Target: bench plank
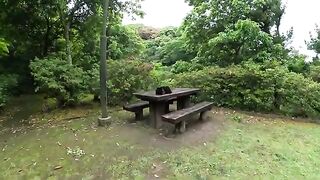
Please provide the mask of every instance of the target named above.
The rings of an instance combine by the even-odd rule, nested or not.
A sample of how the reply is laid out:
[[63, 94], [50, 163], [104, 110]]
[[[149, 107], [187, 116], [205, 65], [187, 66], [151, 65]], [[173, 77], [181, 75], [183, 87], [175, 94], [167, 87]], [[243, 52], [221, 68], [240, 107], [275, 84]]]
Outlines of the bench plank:
[[138, 102], [133, 104], [123, 106], [123, 109], [128, 111], [136, 113], [135, 114], [135, 120], [138, 121], [142, 120], [143, 118], [143, 109], [149, 107], [149, 102], [144, 101], [140, 101], [142, 102]]
[[191, 107], [173, 112], [162, 116], [163, 120], [168, 122], [170, 123], [177, 124], [184, 120], [184, 119], [189, 117], [195, 114], [202, 112], [207, 111], [211, 109], [213, 105], [213, 103], [209, 102], [201, 102]]
[[138, 102], [133, 104], [123, 106], [123, 109], [128, 111], [135, 112], [145, 108], [149, 107], [149, 102], [144, 101], [140, 101], [142, 102]]

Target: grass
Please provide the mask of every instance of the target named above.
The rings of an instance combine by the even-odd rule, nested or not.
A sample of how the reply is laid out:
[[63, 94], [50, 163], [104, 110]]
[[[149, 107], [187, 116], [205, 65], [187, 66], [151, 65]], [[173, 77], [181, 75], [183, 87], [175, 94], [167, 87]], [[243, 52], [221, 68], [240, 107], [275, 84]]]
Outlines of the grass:
[[[217, 178], [230, 179], [264, 178], [269, 179], [318, 179], [320, 168], [320, 127], [316, 124], [290, 121], [279, 117], [264, 117], [257, 115], [249, 115], [239, 112], [234, 113], [227, 110], [219, 110], [220, 116], [214, 115], [212, 121], [219, 121], [223, 123], [218, 134], [200, 139], [199, 143], [190, 143], [181, 135], [172, 140], [162, 138], [158, 131], [152, 129], [140, 123], [136, 124], [126, 124], [133, 115], [114, 108], [111, 112], [113, 119], [112, 127], [106, 128], [97, 128], [95, 124], [97, 119], [96, 109], [83, 108], [87, 116], [76, 120], [56, 121], [31, 128], [3, 129], [0, 134], [0, 179], [147, 179], [213, 179]], [[46, 115], [42, 114], [40, 119], [45, 122], [50, 122], [56, 115], [60, 118], [62, 113], [77, 114], [80, 109], [57, 111]], [[179, 141], [185, 141], [181, 144], [175, 144]]]

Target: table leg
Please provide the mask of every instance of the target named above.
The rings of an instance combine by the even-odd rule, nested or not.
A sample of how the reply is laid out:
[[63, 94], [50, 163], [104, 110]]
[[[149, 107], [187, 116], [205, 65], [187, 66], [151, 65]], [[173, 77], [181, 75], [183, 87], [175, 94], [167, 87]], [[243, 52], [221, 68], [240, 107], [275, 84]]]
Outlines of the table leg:
[[177, 100], [177, 109], [179, 110], [183, 109], [187, 107], [190, 107], [190, 96], [185, 96], [187, 97], [179, 97]]
[[150, 109], [149, 107], [150, 113], [150, 120], [151, 118], [150, 125], [153, 127], [158, 129], [159, 128], [162, 126], [162, 115], [165, 114], [166, 108], [166, 102], [150, 102]]
[[[180, 110], [185, 108], [190, 107], [190, 96], [185, 96], [187, 97], [181, 97], [177, 99], [177, 109]], [[181, 134], [182, 133], [185, 132], [186, 128], [186, 123], [187, 122], [183, 121], [181, 122], [178, 124], [177, 124], [175, 128], [177, 129], [175, 130], [179, 130]]]
[[165, 108], [165, 112], [166, 114], [170, 112], [170, 105], [171, 104], [167, 103]]

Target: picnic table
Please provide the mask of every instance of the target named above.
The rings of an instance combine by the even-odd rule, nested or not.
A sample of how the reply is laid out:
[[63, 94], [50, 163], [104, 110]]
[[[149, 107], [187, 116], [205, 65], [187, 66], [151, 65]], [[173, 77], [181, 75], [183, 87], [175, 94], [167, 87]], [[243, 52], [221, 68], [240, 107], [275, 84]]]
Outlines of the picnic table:
[[159, 128], [161, 127], [163, 122], [162, 119], [162, 115], [166, 114], [168, 110], [169, 104], [170, 101], [175, 100], [177, 101], [177, 109], [180, 110], [186, 108], [190, 106], [190, 97], [193, 95], [197, 94], [200, 90], [201, 89], [193, 88], [177, 88], [172, 90], [172, 93], [168, 94], [160, 95], [156, 95], [155, 91], [136, 93], [133, 94], [139, 99], [150, 102], [149, 103], [150, 117], [150, 125], [154, 127], [155, 128]]

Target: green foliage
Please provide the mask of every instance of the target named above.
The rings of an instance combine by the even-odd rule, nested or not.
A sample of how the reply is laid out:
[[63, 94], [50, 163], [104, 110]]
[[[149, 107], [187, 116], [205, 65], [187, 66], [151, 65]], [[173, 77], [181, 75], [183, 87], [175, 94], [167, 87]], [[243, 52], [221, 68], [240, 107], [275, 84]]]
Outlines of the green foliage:
[[301, 55], [291, 55], [293, 56], [289, 56], [289, 57], [285, 63], [289, 70], [289, 71], [297, 73], [305, 74], [309, 73], [310, 69], [310, 63], [307, 63], [306, 60], [305, 56]]
[[[21, 89], [27, 89], [27, 87], [32, 87], [33, 80], [31, 75], [29, 66], [31, 61], [37, 57], [41, 59], [45, 58], [50, 54], [63, 51], [70, 55], [73, 64], [78, 64], [79, 58], [85, 54], [97, 59], [99, 56], [99, 46], [101, 30], [102, 1], [98, 0], [39, 0], [35, 1], [23, 0], [17, 0], [13, 1], [0, 1], [0, 7], [1, 11], [0, 20], [0, 36], [10, 43], [10, 49], [9, 57], [3, 58], [7, 60], [6, 62], [0, 61], [0, 72], [4, 66], [7, 72], [15, 71], [25, 83], [21, 83]], [[140, 4], [140, 0], [131, 1], [127, 0], [114, 0], [110, 5], [108, 23], [115, 29], [108, 29], [111, 34], [108, 34], [110, 43], [115, 50], [115, 56], [128, 57], [126, 56], [136, 55], [137, 51], [141, 52], [141, 40], [137, 43], [136, 35], [130, 30], [121, 26], [122, 18], [125, 13], [131, 16], [142, 16]], [[1, 38], [0, 47], [0, 56], [3, 51], [8, 52], [4, 47]]]
[[314, 80], [315, 81], [319, 83], [320, 83], [320, 66], [318, 65], [311, 65], [310, 67], [310, 71], [308, 75], [308, 76]]
[[316, 33], [315, 37], [311, 36], [311, 38], [310, 42], [307, 43], [308, 47], [310, 50], [314, 50], [319, 56], [320, 52], [320, 29], [317, 25], [315, 30], [316, 32]]
[[110, 30], [110, 36], [111, 34], [110, 41], [109, 49], [110, 51], [110, 58], [113, 59], [121, 59], [128, 58], [139, 55], [145, 47], [144, 48], [144, 43], [143, 41], [138, 34], [137, 30], [129, 26], [125, 26], [118, 24], [117, 25], [113, 25]]
[[258, 24], [250, 20], [240, 20], [236, 22], [235, 26], [229, 27], [223, 32], [217, 34], [217, 36], [209, 40], [207, 44], [202, 46], [200, 50], [199, 56], [205, 60], [204, 64], [216, 64], [222, 66], [233, 64], [237, 64], [251, 59], [256, 62], [261, 62], [274, 59], [281, 59], [281, 46], [274, 45], [271, 36], [261, 30]]
[[281, 111], [286, 114], [297, 116], [316, 117], [320, 117], [320, 84], [313, 81], [307, 78], [302, 75], [294, 73], [289, 73], [284, 76], [279, 78], [284, 78], [281, 85], [281, 89], [279, 90], [279, 94], [281, 101]]
[[16, 87], [18, 83], [16, 75], [0, 75], [0, 108], [4, 106], [7, 102], [11, 94], [11, 93], [15, 87]]
[[236, 114], [232, 116], [231, 115], [231, 120], [238, 123], [242, 123], [243, 121], [243, 117], [240, 115]]
[[5, 54], [9, 53], [8, 47], [8, 43], [5, 42], [5, 40], [0, 38], [0, 56], [7, 55]]
[[277, 111], [289, 115], [297, 116], [320, 117], [320, 85], [310, 79], [304, 77], [303, 75], [290, 72], [284, 67], [280, 66], [272, 67], [272, 64], [258, 65], [248, 63], [242, 66], [233, 66], [226, 68], [212, 67], [196, 72], [181, 74], [176, 79], [176, 86], [181, 87], [196, 87], [201, 88], [202, 93], [199, 97], [200, 100], [208, 100], [214, 102], [216, 105], [249, 110], [269, 112]]
[[154, 81], [154, 83], [153, 87], [167, 86], [171, 86], [173, 83], [173, 79], [174, 75], [169, 66], [164, 66], [160, 63], [155, 63], [150, 75]]
[[188, 15], [183, 26], [184, 30], [184, 35], [186, 38], [189, 50], [195, 52], [202, 61], [201, 62], [209, 65], [213, 64], [225, 66], [232, 64], [238, 64], [243, 61], [252, 60], [258, 62], [266, 60], [281, 60], [287, 52], [284, 47], [284, 42], [280, 39], [283, 39], [279, 32], [279, 28], [284, 9], [281, 4], [281, 0], [260, 0], [256, 1], [252, 0], [223, 1], [215, 0], [202, 1], [196, 0], [188, 0], [189, 3], [194, 6], [192, 13]]
[[175, 62], [182, 60], [184, 61], [188, 61], [194, 58], [195, 56], [194, 54], [188, 51], [187, 50], [187, 45], [184, 37], [180, 29], [172, 28], [168, 28], [161, 31], [159, 36], [154, 39], [151, 39], [147, 41], [147, 47], [144, 58], [148, 60], [156, 60], [167, 66], [175, 64]]
[[194, 6], [192, 13], [188, 15], [185, 22], [185, 26], [187, 35], [190, 39], [192, 44], [196, 47], [202, 46], [206, 42], [214, 37], [219, 33], [224, 31], [227, 28], [235, 23], [240, 20], [244, 20], [248, 19], [258, 23], [262, 30], [270, 35], [272, 27], [276, 27], [280, 26], [280, 22], [285, 9], [282, 5], [280, 0], [245, 0], [229, 1], [209, 0], [205, 1], [197, 0], [188, 0], [189, 3]]
[[[147, 90], [153, 83], [152, 77], [151, 79], [150, 74], [153, 67], [152, 64], [144, 63], [140, 61], [136, 60], [108, 60], [107, 66], [108, 80], [107, 84], [108, 96], [108, 103], [111, 105], [121, 105], [133, 99], [133, 93], [142, 90]], [[99, 73], [98, 69], [96, 69], [92, 80], [91, 89], [95, 90], [95, 95], [99, 96], [100, 91], [99, 84]]]
[[72, 65], [67, 62], [65, 54], [61, 53], [62, 54], [53, 54], [43, 59], [35, 58], [35, 60], [31, 62], [30, 67], [32, 71], [32, 75], [34, 79], [37, 86], [36, 92], [45, 93], [48, 97], [52, 97], [57, 99], [59, 106], [72, 105], [78, 103], [82, 94], [88, 89], [86, 84], [88, 78], [86, 73], [80, 68], [76, 66]]
[[172, 67], [172, 70], [171, 71], [176, 74], [187, 72], [197, 71], [198, 70], [202, 70], [203, 68], [203, 66], [202, 65], [192, 61], [192, 62], [181, 61], [177, 61]]

